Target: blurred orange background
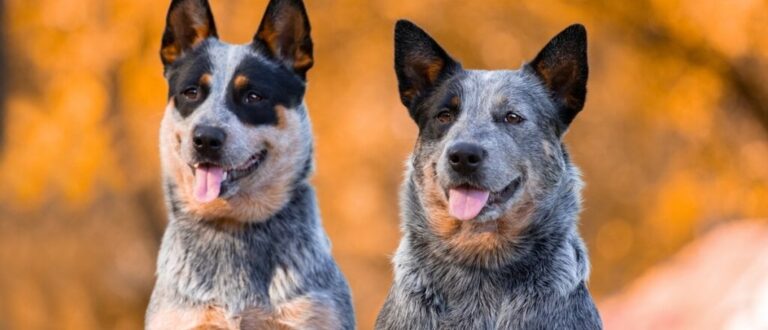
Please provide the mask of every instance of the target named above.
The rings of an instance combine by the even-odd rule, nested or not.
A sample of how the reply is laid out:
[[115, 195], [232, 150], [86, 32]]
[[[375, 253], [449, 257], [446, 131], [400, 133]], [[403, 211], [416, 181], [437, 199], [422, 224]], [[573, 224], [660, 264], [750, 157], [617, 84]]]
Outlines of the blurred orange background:
[[[622, 297], [654, 289], [630, 284], [644, 273], [653, 273], [656, 264], [685, 257], [670, 257], [684, 246], [730, 222], [753, 218], [748, 228], [766, 229], [768, 213], [768, 9], [766, 1], [564, 1], [518, 2], [499, 0], [469, 1], [307, 0], [315, 49], [315, 66], [309, 73], [308, 103], [316, 137], [316, 183], [324, 224], [333, 243], [333, 252], [352, 287], [359, 328], [370, 330], [392, 280], [390, 261], [399, 239], [397, 194], [406, 158], [418, 132], [399, 101], [393, 65], [393, 22], [408, 17], [427, 30], [466, 67], [487, 69], [514, 68], [534, 56], [554, 34], [575, 21], [586, 25], [589, 35], [590, 78], [587, 104], [565, 138], [587, 184], [580, 229], [590, 250], [592, 264], [591, 289], [610, 327], [621, 328]], [[0, 134], [0, 329], [141, 329], [143, 314], [152, 287], [155, 257], [165, 222], [165, 208], [159, 182], [158, 131], [167, 91], [158, 54], [168, 0], [7, 0], [0, 3], [2, 22], [2, 65]], [[251, 39], [266, 6], [266, 0], [211, 0], [220, 36], [226, 41], [243, 44]], [[764, 266], [768, 253], [740, 240], [720, 241], [736, 255], [755, 255]], [[709, 249], [717, 272], [719, 249]], [[629, 308], [647, 301], [627, 298]], [[768, 235], [749, 237], [768, 244]], [[716, 301], [720, 294], [696, 298]], [[757, 273], [768, 279], [768, 266]], [[739, 272], [724, 263], [722, 271]]]

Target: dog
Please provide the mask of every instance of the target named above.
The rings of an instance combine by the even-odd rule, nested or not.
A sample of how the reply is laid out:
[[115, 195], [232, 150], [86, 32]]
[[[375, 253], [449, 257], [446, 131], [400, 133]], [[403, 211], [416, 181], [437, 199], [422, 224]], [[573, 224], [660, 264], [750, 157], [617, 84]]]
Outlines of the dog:
[[411, 22], [400, 20], [395, 26], [395, 66], [401, 100], [418, 126], [419, 133], [415, 148], [407, 164], [408, 168], [400, 197], [403, 236], [394, 259], [394, 281], [376, 324], [376, 329], [601, 329], [602, 322], [586, 285], [589, 268], [587, 252], [577, 229], [582, 184], [578, 170], [571, 162], [562, 141], [564, 133], [585, 102], [588, 73], [586, 31], [582, 25], [570, 26], [552, 39], [535, 58], [518, 70], [466, 71], [429, 35]]
[[306, 10], [301, 0], [271, 0], [251, 44], [231, 45], [219, 40], [208, 0], [172, 0], [167, 16], [160, 53], [169, 87], [169, 100], [160, 127], [160, 150], [163, 180], [170, 221], [163, 236], [157, 264], [157, 277], [146, 315], [145, 328], [155, 329], [354, 329], [355, 322], [348, 284], [331, 255], [329, 240], [321, 225], [315, 193], [308, 180], [313, 168], [313, 141], [308, 113], [304, 100], [307, 71], [313, 66], [313, 46]]

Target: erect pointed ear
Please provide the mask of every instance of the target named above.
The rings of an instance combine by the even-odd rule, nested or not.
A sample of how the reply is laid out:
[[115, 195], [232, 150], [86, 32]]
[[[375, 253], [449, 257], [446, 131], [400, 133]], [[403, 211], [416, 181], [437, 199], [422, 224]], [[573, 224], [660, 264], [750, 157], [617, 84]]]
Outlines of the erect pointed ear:
[[173, 0], [171, 4], [167, 15], [165, 31], [162, 38], [161, 57], [163, 63], [166, 67], [174, 62], [182, 55], [195, 47], [210, 37], [217, 37], [216, 29], [211, 9], [207, 0]]
[[461, 70], [461, 65], [450, 57], [446, 51], [432, 38], [424, 31], [414, 24], [405, 20], [399, 20], [395, 27], [395, 70], [397, 75], [401, 100], [404, 105], [409, 108], [418, 97], [427, 95], [431, 90], [448, 77]]
[[284, 64], [302, 78], [306, 80], [306, 73], [313, 65], [313, 45], [310, 34], [310, 25], [304, 4], [301, 0], [270, 0], [265, 13], [254, 39], [254, 46], [263, 50], [277, 60]]
[[586, 87], [588, 76], [587, 47], [587, 40], [586, 29], [581, 24], [574, 24], [565, 29], [552, 39], [528, 65], [543, 82], [550, 92], [559, 109], [559, 115], [564, 127], [568, 126], [584, 106], [586, 94]]

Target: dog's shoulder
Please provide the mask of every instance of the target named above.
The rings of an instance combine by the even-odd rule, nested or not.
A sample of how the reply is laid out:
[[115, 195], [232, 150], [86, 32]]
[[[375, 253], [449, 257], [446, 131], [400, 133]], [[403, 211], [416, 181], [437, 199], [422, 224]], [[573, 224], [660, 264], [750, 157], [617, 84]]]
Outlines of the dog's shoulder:
[[555, 295], [544, 298], [539, 301], [524, 313], [530, 317], [524, 318], [510, 318], [510, 324], [505, 325], [501, 324], [498, 328], [509, 328], [542, 329], [550, 328], [559, 329], [602, 329], [602, 323], [595, 305], [588, 290], [585, 282], [581, 282], [570, 294], [564, 296], [560, 295]]

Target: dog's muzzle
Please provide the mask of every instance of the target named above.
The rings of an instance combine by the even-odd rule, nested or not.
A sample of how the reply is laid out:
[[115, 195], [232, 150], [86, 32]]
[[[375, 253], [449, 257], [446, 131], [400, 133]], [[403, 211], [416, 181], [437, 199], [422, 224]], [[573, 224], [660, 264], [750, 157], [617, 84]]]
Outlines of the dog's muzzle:
[[253, 155], [244, 163], [238, 167], [225, 168], [218, 164], [207, 162], [201, 162], [190, 166], [195, 178], [194, 181], [193, 193], [196, 200], [200, 203], [208, 203], [216, 199], [226, 195], [227, 190], [236, 182], [241, 179], [249, 176], [255, 172], [266, 159], [268, 153], [267, 149], [263, 149]]

